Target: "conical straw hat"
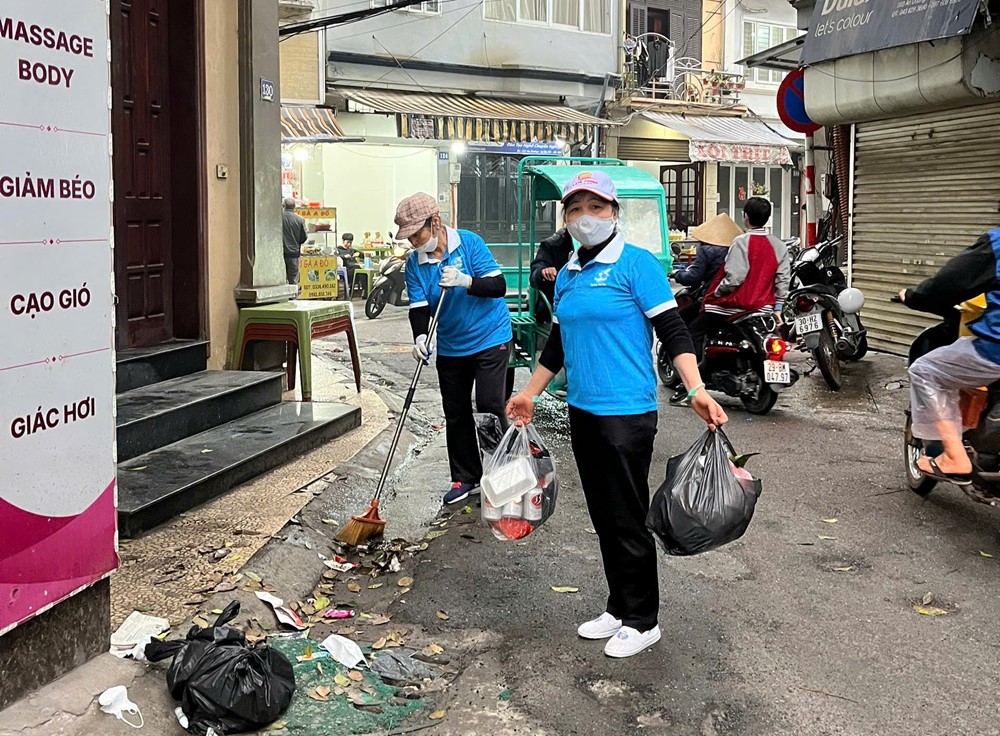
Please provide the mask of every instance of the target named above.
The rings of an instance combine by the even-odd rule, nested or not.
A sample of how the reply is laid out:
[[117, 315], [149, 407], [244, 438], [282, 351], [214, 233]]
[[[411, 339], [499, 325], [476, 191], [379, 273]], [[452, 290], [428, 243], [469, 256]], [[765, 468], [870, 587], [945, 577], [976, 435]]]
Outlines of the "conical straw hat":
[[735, 238], [744, 232], [727, 214], [723, 213], [716, 216], [705, 223], [691, 230], [688, 236], [703, 243], [720, 246], [730, 246]]

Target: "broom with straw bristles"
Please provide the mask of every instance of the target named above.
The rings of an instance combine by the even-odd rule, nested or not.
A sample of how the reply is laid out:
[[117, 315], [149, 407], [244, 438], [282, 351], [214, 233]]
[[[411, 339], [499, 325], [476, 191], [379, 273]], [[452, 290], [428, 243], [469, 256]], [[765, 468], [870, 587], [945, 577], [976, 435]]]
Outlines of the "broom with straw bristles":
[[[379, 516], [379, 502], [388, 477], [393, 457], [402, 433], [403, 427], [414, 398], [415, 392], [425, 361], [419, 359], [403, 405], [374, 496], [366, 512], [351, 518], [338, 535], [337, 539], [351, 546], [357, 546], [383, 533], [386, 522]], [[447, 290], [443, 290], [428, 330], [426, 345], [431, 348]]]

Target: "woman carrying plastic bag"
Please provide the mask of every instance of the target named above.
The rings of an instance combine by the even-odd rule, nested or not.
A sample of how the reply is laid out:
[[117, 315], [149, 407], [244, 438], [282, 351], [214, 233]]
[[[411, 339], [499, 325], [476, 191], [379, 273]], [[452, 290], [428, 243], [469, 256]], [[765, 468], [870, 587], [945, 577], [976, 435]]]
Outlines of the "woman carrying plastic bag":
[[508, 416], [523, 423], [531, 423], [535, 400], [560, 369], [566, 368], [572, 445], [592, 522], [598, 534], [609, 592], [605, 613], [577, 628], [579, 636], [589, 639], [609, 639], [604, 653], [612, 657], [628, 657], [640, 652], [660, 640], [656, 545], [645, 524], [649, 505], [648, 477], [657, 425], [657, 389], [651, 348], [654, 329], [690, 392], [692, 408], [712, 429], [728, 421], [725, 412], [704, 390], [690, 338], [661, 265], [651, 253], [628, 243], [618, 229], [618, 201], [614, 185], [604, 172], [581, 170], [563, 190], [564, 218], [577, 250], [556, 278], [553, 329], [528, 388], [508, 403]]

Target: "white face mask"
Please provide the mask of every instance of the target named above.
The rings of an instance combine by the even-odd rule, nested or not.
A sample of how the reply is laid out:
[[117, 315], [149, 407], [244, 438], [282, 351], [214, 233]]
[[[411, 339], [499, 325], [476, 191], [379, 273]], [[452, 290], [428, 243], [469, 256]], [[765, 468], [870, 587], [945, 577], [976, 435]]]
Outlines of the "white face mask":
[[[134, 728], [138, 729], [143, 727], [143, 717], [137, 706], [129, 699], [126, 687], [121, 684], [108, 689], [99, 696], [98, 701], [103, 712], [110, 714]], [[138, 725], [127, 719], [126, 714], [138, 718]]]
[[567, 225], [567, 230], [573, 239], [585, 247], [592, 247], [608, 241], [615, 233], [618, 222], [616, 218], [601, 218], [591, 215], [583, 215]]
[[418, 252], [426, 254], [434, 252], [437, 248], [438, 244], [438, 240], [437, 236], [431, 236], [426, 243], [415, 248]]

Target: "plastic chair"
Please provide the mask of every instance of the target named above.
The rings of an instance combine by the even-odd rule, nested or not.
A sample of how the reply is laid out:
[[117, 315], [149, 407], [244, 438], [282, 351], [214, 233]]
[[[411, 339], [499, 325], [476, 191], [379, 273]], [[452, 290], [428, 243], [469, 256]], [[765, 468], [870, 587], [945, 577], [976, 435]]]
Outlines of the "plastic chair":
[[355, 336], [352, 305], [348, 302], [311, 300], [295, 301], [241, 309], [233, 345], [232, 368], [238, 370], [243, 368], [247, 344], [254, 340], [285, 342], [288, 362], [286, 370], [289, 386], [294, 388], [296, 371], [296, 350], [298, 354], [298, 365], [301, 372], [303, 401], [312, 401], [311, 347], [313, 339], [324, 337], [342, 332], [347, 334], [357, 391], [361, 392], [361, 375], [360, 360]]

